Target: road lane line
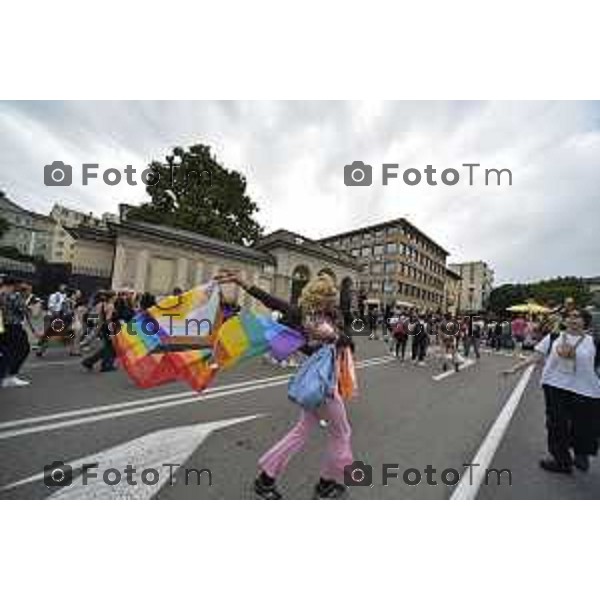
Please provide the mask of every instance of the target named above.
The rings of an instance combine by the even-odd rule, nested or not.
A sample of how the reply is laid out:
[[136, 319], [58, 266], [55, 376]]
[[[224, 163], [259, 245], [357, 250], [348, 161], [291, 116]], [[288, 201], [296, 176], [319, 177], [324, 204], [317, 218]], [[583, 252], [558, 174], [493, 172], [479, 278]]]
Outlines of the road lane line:
[[[456, 372], [453, 367], [452, 369], [432, 377], [433, 381], [440, 381], [457, 373]], [[477, 362], [473, 359], [467, 359], [459, 365], [459, 372], [474, 365]]]
[[462, 476], [450, 499], [455, 500], [472, 500], [476, 498], [487, 471], [504, 436], [515, 412], [522, 398], [535, 367], [531, 365], [526, 370], [521, 377], [486, 436], [470, 464], [479, 466], [467, 467]]
[[[159, 402], [191, 397], [200, 395], [202, 392], [192, 392], [188, 391], [149, 397], [136, 400], [131, 400], [119, 403], [106, 404], [94, 407], [78, 409], [34, 417], [26, 418], [0, 423], [0, 430], [5, 429], [10, 429], [21, 425], [25, 425], [54, 420], [113, 411], [123, 408], [127, 408]], [[283, 381], [288, 379], [290, 375], [281, 375], [267, 378], [244, 381], [211, 388], [202, 393], [203, 397], [208, 397], [222, 390], [242, 388], [248, 385], [257, 384], [268, 383], [272, 381]]]
[[[190, 456], [206, 439], [212, 432], [235, 425], [257, 419], [266, 416], [262, 414], [256, 414], [230, 419], [206, 422], [155, 431], [84, 457], [63, 461], [74, 470], [79, 470], [86, 464], [98, 464], [105, 471], [110, 468], [117, 468], [123, 473], [128, 463], [137, 469], [154, 468], [162, 472], [156, 485], [138, 485], [130, 490], [121, 479], [122, 486], [105, 486], [98, 489], [104, 482], [98, 478], [94, 479], [90, 485], [82, 487], [81, 475], [73, 476], [72, 487], [57, 487], [49, 499], [96, 498], [124, 498], [147, 499], [160, 489], [164, 483], [164, 465], [168, 466], [168, 462], [182, 464], [188, 460]], [[0, 492], [5, 491], [43, 480], [44, 471], [13, 482], [1, 488]], [[136, 493], [141, 490], [142, 494]]]
[[[141, 406], [153, 403], [184, 398], [195, 397], [201, 394], [204, 398], [208, 399], [218, 392], [225, 390], [242, 388], [246, 386], [267, 383], [274, 381], [287, 382], [293, 373], [289, 373], [260, 379], [247, 380], [210, 388], [202, 392], [186, 391], [128, 401], [97, 406], [26, 418], [0, 423], [0, 430], [11, 429], [23, 425], [30, 425], [42, 422], [69, 418], [115, 411], [124, 408], [131, 408], [137, 406]], [[360, 368], [381, 362], [389, 362], [390, 356], [380, 356], [358, 362], [356, 368]]]
[[60, 366], [72, 365], [76, 365], [80, 363], [83, 357], [79, 357], [79, 359], [73, 358], [69, 360], [53, 361], [46, 361], [42, 358], [37, 359], [41, 362], [26, 363], [21, 370], [23, 372], [43, 367]]
[[[255, 391], [286, 384], [289, 376], [284, 378], [273, 378], [277, 380], [257, 384], [253, 384], [234, 388], [232, 383], [230, 389], [222, 389], [211, 394], [186, 393], [185, 397], [164, 402], [157, 399], [147, 399], [143, 406], [138, 406], [131, 408], [132, 403], [125, 403], [129, 407], [122, 410], [103, 410], [103, 414], [92, 414], [93, 409], [81, 409], [89, 412], [84, 416], [79, 418], [17, 429], [11, 429], [0, 433], [0, 440], [76, 426], [99, 421], [137, 414], [199, 402], [227, 396]], [[390, 357], [384, 357], [379, 359], [369, 359], [356, 365], [358, 369], [390, 363], [394, 359]], [[137, 405], [142, 401], [135, 401]]]

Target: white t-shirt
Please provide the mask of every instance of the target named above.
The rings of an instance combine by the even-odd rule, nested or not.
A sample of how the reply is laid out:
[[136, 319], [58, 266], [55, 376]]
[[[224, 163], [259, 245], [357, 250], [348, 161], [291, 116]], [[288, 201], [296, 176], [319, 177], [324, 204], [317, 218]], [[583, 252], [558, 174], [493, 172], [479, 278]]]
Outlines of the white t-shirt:
[[66, 297], [66, 295], [59, 291], [57, 291], [50, 295], [48, 302], [48, 307], [49, 311], [53, 313], [57, 313], [61, 311], [64, 302]]
[[550, 342], [550, 335], [545, 336], [535, 347], [536, 351], [541, 353], [546, 357], [541, 379], [541, 383], [559, 388], [568, 390], [580, 395], [590, 398], [600, 399], [600, 379], [595, 372], [594, 363], [596, 349], [593, 338], [587, 334], [577, 347], [575, 361], [562, 358], [557, 354], [557, 348], [562, 342], [562, 336], [565, 335], [567, 343], [575, 345], [580, 337], [562, 333], [554, 340], [551, 352], [547, 355]]

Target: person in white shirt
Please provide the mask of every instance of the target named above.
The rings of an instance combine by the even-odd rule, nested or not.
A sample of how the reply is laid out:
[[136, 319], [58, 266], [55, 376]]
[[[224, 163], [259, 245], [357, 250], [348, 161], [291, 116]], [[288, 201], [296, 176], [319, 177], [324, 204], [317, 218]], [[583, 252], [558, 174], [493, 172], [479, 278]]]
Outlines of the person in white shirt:
[[546, 407], [547, 444], [550, 457], [540, 460], [540, 466], [545, 470], [561, 473], [571, 473], [573, 465], [581, 471], [589, 470], [589, 457], [597, 455], [600, 430], [600, 380], [597, 371], [600, 360], [600, 351], [591, 335], [585, 333], [591, 322], [591, 314], [573, 308], [565, 316], [565, 329], [561, 332], [547, 335], [536, 345], [534, 355], [504, 373], [515, 373], [534, 363], [544, 360], [541, 382], [544, 392]]
[[48, 299], [48, 312], [51, 314], [60, 314], [62, 310], [63, 304], [66, 299], [66, 286], [62, 283], [57, 291], [51, 294]]
[[42, 357], [48, 345], [49, 338], [56, 333], [55, 328], [62, 327], [63, 307], [67, 298], [66, 289], [66, 285], [61, 284], [58, 290], [50, 295], [47, 302], [47, 314], [45, 326], [43, 334], [40, 338], [35, 356]]

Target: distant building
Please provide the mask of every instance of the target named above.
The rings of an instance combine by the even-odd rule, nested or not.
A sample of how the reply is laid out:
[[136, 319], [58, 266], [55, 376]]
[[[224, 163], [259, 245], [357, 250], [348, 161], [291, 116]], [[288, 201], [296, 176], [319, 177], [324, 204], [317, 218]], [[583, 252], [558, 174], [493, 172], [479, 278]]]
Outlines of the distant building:
[[87, 213], [73, 209], [57, 203], [55, 203], [48, 216], [65, 227], [74, 227], [83, 226], [91, 228], [100, 228], [107, 229], [109, 223], [119, 223], [119, 215], [106, 212], [100, 217], [95, 216], [92, 212]]
[[0, 196], [0, 214], [9, 224], [9, 229], [0, 239], [0, 245], [15, 248], [23, 255], [32, 256], [41, 256], [47, 259], [51, 251], [51, 237], [52, 221], [47, 217], [25, 209], [21, 207], [4, 196]]
[[457, 312], [461, 313], [476, 312], [480, 312], [486, 309], [494, 281], [494, 272], [484, 261], [475, 261], [448, 265], [449, 269], [460, 275], [461, 279], [460, 292], [457, 307]]
[[444, 307], [444, 313], [450, 313], [454, 316], [457, 314], [461, 291], [462, 278], [459, 274], [449, 268], [446, 268], [446, 273], [444, 293], [445, 302]]
[[365, 299], [366, 304], [382, 306], [388, 304], [415, 306], [420, 309], [438, 310], [444, 307], [447, 251], [405, 219], [403, 218], [342, 233], [318, 240], [322, 243], [349, 254], [357, 260], [360, 266], [359, 285], [359, 292]]

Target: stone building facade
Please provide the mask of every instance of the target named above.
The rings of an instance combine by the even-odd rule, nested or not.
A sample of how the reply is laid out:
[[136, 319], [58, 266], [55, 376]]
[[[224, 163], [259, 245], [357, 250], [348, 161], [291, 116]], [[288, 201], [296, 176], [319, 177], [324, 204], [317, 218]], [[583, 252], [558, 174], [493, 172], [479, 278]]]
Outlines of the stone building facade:
[[[175, 287], [187, 289], [211, 278], [222, 268], [238, 271], [245, 280], [287, 300], [296, 301], [302, 286], [311, 277], [322, 271], [329, 273], [337, 283], [353, 284], [358, 276], [357, 266], [351, 257], [291, 232], [280, 230], [264, 238], [252, 248], [231, 244], [192, 232], [160, 225], [125, 220], [109, 226], [113, 256], [109, 256], [107, 240], [89, 241], [96, 245], [95, 258], [98, 266], [111, 264], [112, 289], [131, 289], [137, 291], [147, 291], [157, 295], [170, 294]], [[245, 305], [253, 305], [253, 299], [244, 295], [239, 301]]]
[[443, 307], [447, 251], [408, 221], [403, 218], [346, 232], [319, 240], [320, 242], [351, 255], [360, 263], [359, 287], [368, 305], [380, 305], [393, 304], [407, 306], [414, 306], [421, 310], [436, 310]]
[[494, 272], [485, 261], [481, 261], [468, 262], [448, 265], [448, 268], [461, 276], [461, 286], [458, 304], [458, 312], [465, 313], [480, 312], [486, 309], [491, 292], [493, 288], [494, 280]]

